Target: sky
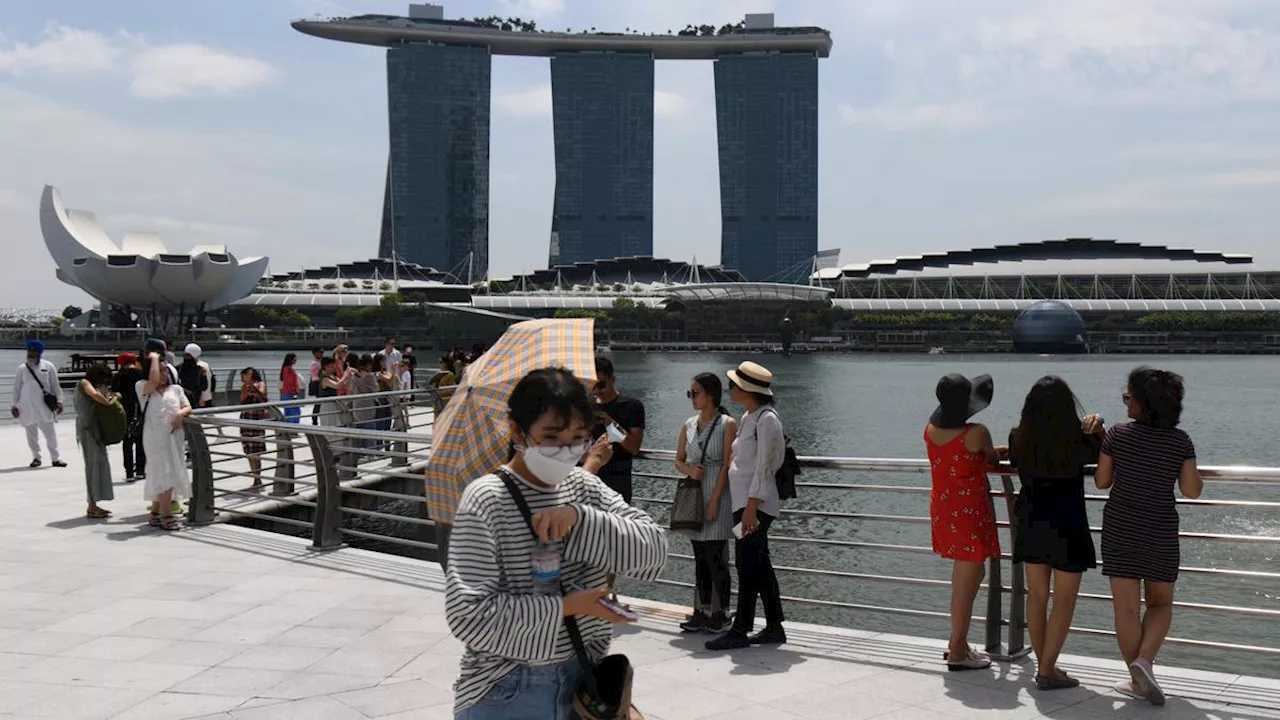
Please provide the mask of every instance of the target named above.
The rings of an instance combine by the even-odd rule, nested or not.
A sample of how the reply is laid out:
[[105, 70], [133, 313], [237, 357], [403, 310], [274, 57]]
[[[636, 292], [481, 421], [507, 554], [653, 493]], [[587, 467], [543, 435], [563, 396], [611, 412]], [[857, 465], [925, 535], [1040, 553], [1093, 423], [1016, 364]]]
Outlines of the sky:
[[[1096, 237], [1253, 254], [1259, 269], [1280, 269], [1280, 201], [1280, 4], [1270, 0], [760, 0], [445, 0], [446, 17], [512, 15], [535, 20], [541, 28], [665, 30], [737, 21], [747, 12], [775, 12], [780, 25], [819, 25], [833, 32], [834, 52], [820, 63], [820, 248], [841, 248], [843, 264], [908, 254], [1064, 237]], [[155, 231], [178, 253], [198, 244], [224, 244], [241, 257], [268, 255], [273, 273], [372, 257], [376, 252], [387, 148], [384, 50], [305, 37], [288, 26], [296, 18], [374, 12], [404, 15], [408, 3], [366, 0], [222, 0], [218, 4], [139, 0], [5, 0], [0, 8], [0, 244], [10, 261], [0, 264], [0, 308], [55, 308], [89, 299], [58, 281], [39, 233], [38, 203], [44, 184], [59, 186], [69, 207], [94, 211], [114, 238], [126, 231]], [[554, 182], [549, 66], [545, 59], [494, 57], [492, 78], [490, 246], [492, 278], [545, 265]], [[712, 66], [707, 62], [665, 61], [656, 68], [654, 255], [715, 265], [719, 258], [719, 205]]]

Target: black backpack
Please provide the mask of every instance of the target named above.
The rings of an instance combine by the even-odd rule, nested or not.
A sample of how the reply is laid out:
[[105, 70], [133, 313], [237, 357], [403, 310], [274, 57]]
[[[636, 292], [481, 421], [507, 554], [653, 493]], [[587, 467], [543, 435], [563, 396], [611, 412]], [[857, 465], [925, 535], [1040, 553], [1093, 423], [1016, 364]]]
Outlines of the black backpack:
[[[803, 472], [798, 458], [791, 445], [789, 437], [784, 434], [784, 461], [775, 474], [775, 481], [780, 501], [797, 498], [795, 477]], [[766, 412], [771, 412], [778, 418], [776, 411], [767, 406], [761, 413], [760, 418]], [[757, 423], [753, 430], [753, 437], [758, 440], [758, 418]]]

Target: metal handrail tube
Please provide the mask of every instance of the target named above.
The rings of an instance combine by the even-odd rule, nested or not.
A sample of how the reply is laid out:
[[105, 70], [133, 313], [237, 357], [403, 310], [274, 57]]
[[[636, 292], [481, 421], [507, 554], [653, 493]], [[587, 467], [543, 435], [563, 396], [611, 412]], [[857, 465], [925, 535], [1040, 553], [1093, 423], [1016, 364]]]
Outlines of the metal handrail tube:
[[259, 403], [220, 406], [193, 409], [192, 416], [198, 417], [246, 411], [258, 411], [266, 409], [309, 406], [329, 402], [343, 402], [355, 399], [384, 399], [401, 398], [408, 396], [425, 395], [430, 397], [438, 393], [433, 388], [418, 388], [420, 389], [382, 391], [374, 393], [353, 394], [327, 397], [312, 396], [293, 400], [270, 400]]
[[373, 490], [366, 488], [347, 487], [344, 492], [403, 501], [420, 503], [426, 503], [425, 496], [417, 496], [380, 490]]
[[370, 517], [425, 526], [434, 527], [436, 523], [433, 521], [415, 517], [395, 515], [391, 514], [352, 508], [344, 506], [342, 512], [363, 517]]
[[188, 418], [187, 422], [199, 425], [207, 424], [225, 427], [244, 427], [311, 436], [333, 437], [344, 439], [372, 439], [393, 441], [402, 440], [430, 446], [431, 436], [412, 433], [353, 429], [341, 426], [306, 425], [265, 420], [248, 420], [237, 418], [224, 418], [206, 415], [198, 418], [199, 422], [194, 417]]
[[[801, 467], [806, 467], [871, 472], [882, 472], [928, 474], [930, 470], [929, 461], [924, 459], [798, 456]], [[1228, 466], [1199, 466], [1202, 478], [1217, 480], [1253, 480], [1280, 484], [1280, 467]], [[642, 449], [636, 457], [650, 460], [674, 462], [675, 452], [668, 450]], [[1015, 475], [1018, 471], [1006, 463], [999, 468], [991, 470], [991, 475]], [[1092, 475], [1095, 466], [1086, 466], [1086, 475]]]
[[243, 516], [300, 527], [308, 529], [313, 529], [313, 523], [280, 516], [276, 516], [231, 508], [220, 508], [218, 512], [223, 512], [235, 515]]
[[[1172, 644], [1230, 650], [1280, 655], [1280, 648], [1239, 644], [1171, 637], [1166, 637], [1164, 642]], [[1072, 633], [1077, 633], [1108, 637], [1115, 637], [1115, 631], [1071, 626], [1068, 630]]]
[[[242, 490], [233, 490], [215, 489], [214, 493], [216, 497], [222, 497], [233, 496], [259, 498], [263, 497], [260, 492], [253, 492]], [[316, 508], [316, 503], [285, 496], [273, 496], [273, 500], [286, 504], [311, 508]]]
[[[402, 470], [389, 470], [367, 467], [362, 469], [366, 474], [389, 478], [395, 478], [413, 480], [421, 480], [425, 478], [422, 473], [406, 472]], [[337, 469], [349, 469], [340, 464]], [[425, 497], [419, 497], [418, 501], [425, 502]], [[402, 466], [392, 466], [395, 467], [404, 467]]]
[[341, 533], [357, 537], [374, 540], [382, 542], [387, 542], [434, 551], [438, 551], [438, 545], [433, 543], [429, 543], [391, 536], [386, 536], [354, 530], [346, 528], [342, 528]]
[[[1173, 601], [1172, 607], [1194, 610], [1216, 612], [1222, 612], [1280, 618], [1280, 610], [1263, 608], [1259, 608], [1180, 601]], [[1096, 601], [1113, 602], [1113, 596], [1106, 594], [1079, 592], [1076, 597]]]

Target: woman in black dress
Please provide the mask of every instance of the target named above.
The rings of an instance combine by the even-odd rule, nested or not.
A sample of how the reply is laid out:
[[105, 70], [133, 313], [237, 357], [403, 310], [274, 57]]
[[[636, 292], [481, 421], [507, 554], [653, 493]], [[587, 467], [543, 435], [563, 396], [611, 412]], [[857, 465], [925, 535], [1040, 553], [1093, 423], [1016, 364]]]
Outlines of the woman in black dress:
[[[1077, 687], [1080, 682], [1055, 666], [1070, 629], [1083, 572], [1096, 566], [1096, 557], [1085, 508], [1084, 468], [1097, 461], [1103, 424], [1098, 415], [1081, 416], [1079, 403], [1067, 383], [1057, 376], [1045, 376], [1034, 385], [1026, 397], [1019, 425], [1009, 435], [1009, 459], [1018, 469], [1022, 486], [1015, 504], [1014, 562], [1025, 562], [1028, 588], [1027, 621], [1032, 646], [1037, 659], [1036, 685], [1041, 691]], [[1052, 585], [1053, 609], [1049, 615], [1050, 589]]]
[[[1174, 588], [1180, 563], [1179, 520], [1174, 497], [1175, 484], [1185, 498], [1199, 498], [1204, 485], [1197, 467], [1195, 449], [1189, 436], [1178, 428], [1184, 392], [1182, 377], [1170, 372], [1142, 367], [1131, 372], [1123, 399], [1131, 422], [1110, 428], [1104, 438], [1095, 478], [1098, 489], [1112, 488], [1103, 512], [1102, 537], [1103, 574], [1110, 576], [1118, 644], [1132, 678], [1115, 686], [1117, 691], [1162, 706], [1165, 695], [1155, 679], [1152, 665], [1171, 625]], [[1141, 612], [1144, 595], [1147, 613]]]

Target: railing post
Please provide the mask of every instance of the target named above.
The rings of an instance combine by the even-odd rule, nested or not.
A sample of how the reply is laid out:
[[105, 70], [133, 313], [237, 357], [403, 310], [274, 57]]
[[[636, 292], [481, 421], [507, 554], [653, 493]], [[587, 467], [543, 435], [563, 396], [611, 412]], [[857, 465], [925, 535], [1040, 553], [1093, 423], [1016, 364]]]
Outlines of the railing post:
[[[408, 432], [408, 421], [407, 416], [408, 410], [406, 398], [398, 395], [389, 398], [390, 407], [392, 413], [393, 429], [398, 432], [404, 433]], [[392, 443], [391, 451], [398, 454], [392, 457], [390, 463], [394, 467], [402, 467], [408, 465], [408, 458], [404, 456], [408, 453], [408, 442], [398, 440]]]
[[184, 433], [192, 463], [192, 496], [188, 505], [187, 522], [192, 525], [204, 525], [213, 523], [216, 519], [214, 485], [212, 459], [203, 426], [194, 420], [189, 419], [184, 422]]
[[329, 439], [317, 433], [310, 433], [307, 438], [312, 452], [316, 473], [317, 496], [313, 522], [313, 548], [324, 551], [337, 549], [343, 546], [341, 531], [341, 490], [334, 456], [330, 448]]
[[[293, 445], [296, 435], [292, 433], [281, 432], [276, 435], [276, 459], [273, 484], [270, 495], [281, 496], [294, 494], [295, 488], [293, 481], [295, 477], [294, 450]], [[278, 407], [269, 408], [270, 419], [277, 422], [289, 422], [289, 418]]]
[[[1012, 659], [1027, 654], [1027, 649], [1024, 644], [1025, 638], [1025, 619], [1026, 597], [1025, 570], [1023, 563], [1012, 562], [1009, 623], [1007, 645], [1007, 653]], [[1010, 520], [1010, 530], [1011, 544], [1017, 544], [1018, 523], [1015, 511], [1016, 494], [1011, 475], [1000, 475], [1005, 495], [1007, 513]]]

